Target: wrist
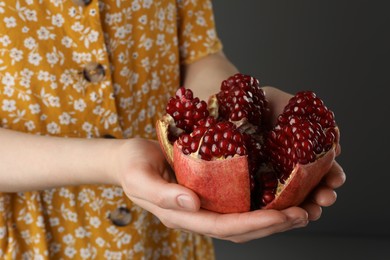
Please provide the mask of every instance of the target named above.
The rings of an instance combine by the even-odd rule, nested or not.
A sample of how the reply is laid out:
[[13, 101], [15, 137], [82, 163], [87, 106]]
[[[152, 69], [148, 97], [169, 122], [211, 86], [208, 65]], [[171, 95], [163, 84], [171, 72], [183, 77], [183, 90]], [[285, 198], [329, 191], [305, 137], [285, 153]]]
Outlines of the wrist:
[[86, 176], [84, 176], [84, 180], [80, 180], [86, 184], [101, 184], [120, 185], [120, 179], [118, 175], [118, 161], [122, 153], [123, 147], [126, 143], [124, 140], [112, 139], [93, 139], [91, 140], [84, 140], [91, 143], [85, 145], [87, 152], [85, 163], [84, 167], [87, 167], [84, 172]]

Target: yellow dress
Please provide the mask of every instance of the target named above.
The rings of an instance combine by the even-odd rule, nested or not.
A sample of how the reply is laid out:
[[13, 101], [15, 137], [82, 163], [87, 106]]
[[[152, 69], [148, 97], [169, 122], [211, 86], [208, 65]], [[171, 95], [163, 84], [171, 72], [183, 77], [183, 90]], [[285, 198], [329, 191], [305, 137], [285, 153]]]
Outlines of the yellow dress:
[[[216, 34], [210, 0], [28, 0], [0, 1], [0, 127], [33, 134], [69, 137], [94, 138], [130, 138], [136, 136], [155, 138], [154, 122], [164, 111], [167, 100], [180, 85], [180, 65], [189, 63], [221, 49], [221, 44]], [[211, 238], [165, 228], [156, 217], [133, 204], [119, 187], [87, 185], [21, 193], [0, 193], [0, 259], [212, 259], [214, 255]]]

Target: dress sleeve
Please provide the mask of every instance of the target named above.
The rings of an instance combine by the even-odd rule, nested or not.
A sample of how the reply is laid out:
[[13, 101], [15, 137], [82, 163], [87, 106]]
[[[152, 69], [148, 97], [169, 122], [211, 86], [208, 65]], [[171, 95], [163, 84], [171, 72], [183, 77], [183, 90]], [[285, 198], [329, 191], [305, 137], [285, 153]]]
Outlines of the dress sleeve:
[[222, 44], [217, 35], [214, 18], [213, 10], [211, 0], [177, 0], [178, 16], [178, 32], [180, 56], [181, 64], [189, 64], [197, 60], [210, 54], [216, 53], [222, 49]]

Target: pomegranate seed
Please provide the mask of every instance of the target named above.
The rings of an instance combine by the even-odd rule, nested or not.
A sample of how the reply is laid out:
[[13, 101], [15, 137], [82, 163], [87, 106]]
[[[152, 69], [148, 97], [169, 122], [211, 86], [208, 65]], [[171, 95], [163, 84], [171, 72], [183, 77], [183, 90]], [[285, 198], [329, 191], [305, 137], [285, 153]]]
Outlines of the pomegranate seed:
[[275, 195], [274, 191], [266, 191], [263, 193], [262, 200], [262, 204], [265, 205], [266, 205], [273, 201], [275, 197]]
[[234, 155], [236, 150], [236, 145], [234, 143], [230, 143], [227, 145], [227, 149], [226, 150], [229, 155]]
[[242, 140], [242, 136], [241, 138], [236, 137], [243, 135], [236, 129], [235, 125], [229, 122], [219, 122], [205, 129], [202, 138], [196, 139], [200, 142], [202, 142], [200, 147], [199, 154], [200, 158], [206, 160], [210, 160], [220, 158], [225, 158], [229, 156], [240, 155], [245, 155], [246, 153], [245, 147], [241, 143], [239, 147], [234, 139], [234, 137], [237, 139]]
[[217, 98], [219, 106], [219, 114], [221, 118], [234, 122], [239, 121], [245, 118], [253, 125], [259, 128], [263, 126], [263, 118], [267, 109], [267, 102], [263, 91], [260, 87], [258, 80], [250, 76], [238, 73], [222, 82], [221, 87], [221, 91], [217, 94]]
[[239, 146], [236, 148], [236, 152], [237, 154], [242, 156], [247, 154], [246, 148], [243, 146]]
[[[329, 150], [332, 146], [335, 140], [334, 126], [336, 125], [333, 112], [325, 106], [323, 101], [316, 96], [314, 92], [308, 91], [299, 92], [290, 99], [282, 114], [278, 117], [277, 124], [273, 130], [268, 135], [265, 152], [277, 173], [277, 177], [281, 183], [285, 183], [294, 167], [297, 163], [306, 164], [315, 161], [318, 155]], [[269, 190], [263, 191], [262, 202], [266, 203], [271, 197]]]
[[207, 109], [207, 105], [204, 101], [200, 101], [199, 98], [194, 98], [191, 90], [180, 87], [176, 92], [176, 96], [169, 99], [166, 109], [166, 112], [173, 117], [176, 127], [182, 129], [187, 133], [191, 133], [193, 130], [195, 125], [202, 120], [206, 119], [210, 115]]

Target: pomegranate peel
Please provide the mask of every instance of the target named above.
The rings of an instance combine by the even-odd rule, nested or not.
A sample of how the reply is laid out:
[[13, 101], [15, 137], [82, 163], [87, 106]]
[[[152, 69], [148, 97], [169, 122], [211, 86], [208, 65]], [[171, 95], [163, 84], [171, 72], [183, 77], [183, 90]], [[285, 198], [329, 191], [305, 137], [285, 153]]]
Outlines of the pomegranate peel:
[[196, 192], [199, 196], [201, 200], [201, 207], [215, 212], [224, 213], [246, 212], [250, 210], [250, 193], [248, 173], [248, 161], [246, 156], [237, 156], [221, 160], [206, 161], [190, 155], [185, 155], [176, 142], [173, 149], [174, 167], [178, 183]]
[[264, 209], [272, 209], [281, 210], [293, 206], [297, 206], [301, 204], [307, 197], [312, 190], [317, 186], [325, 175], [329, 170], [336, 155], [336, 145], [330, 150], [322, 155], [314, 162], [306, 164], [297, 164], [287, 180], [283, 184], [279, 182], [276, 194], [275, 199], [264, 207]]
[[174, 168], [173, 157], [173, 147], [168, 137], [169, 135], [169, 127], [171, 124], [172, 118], [167, 114], [166, 113], [161, 120], [157, 120], [156, 125], [156, 131], [159, 142], [162, 149], [162, 151], [166, 159], [172, 168]]

